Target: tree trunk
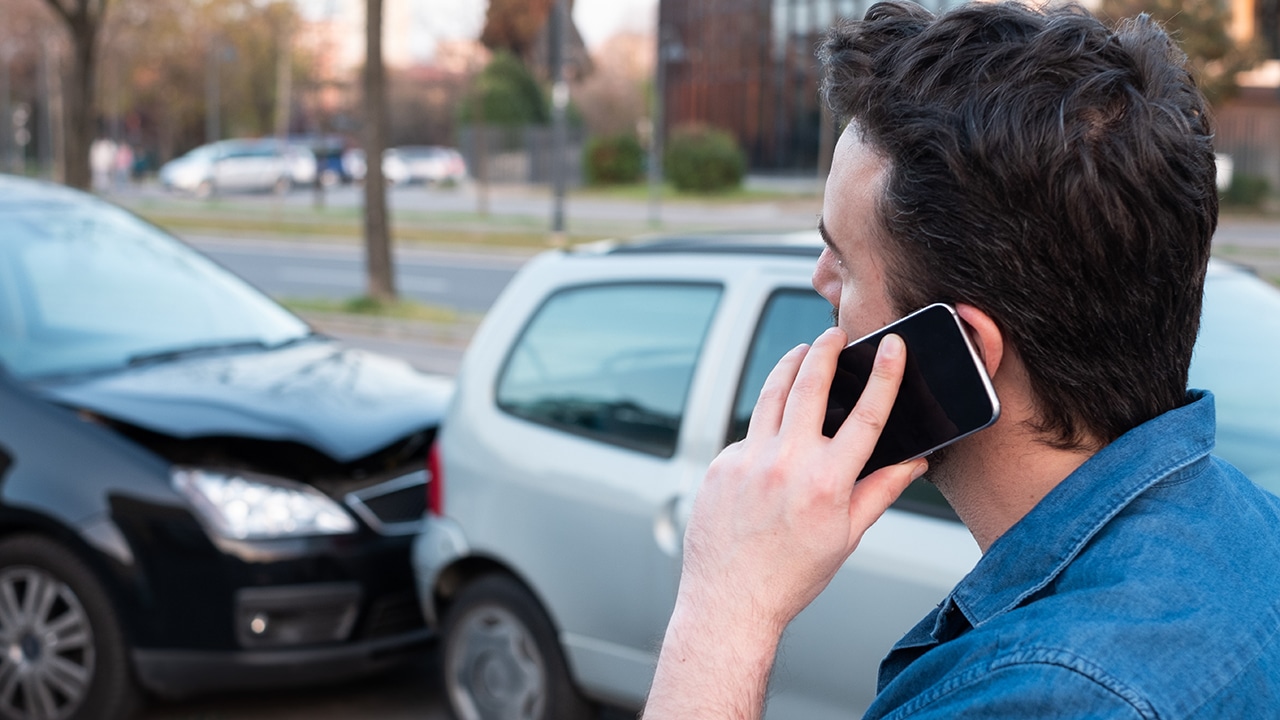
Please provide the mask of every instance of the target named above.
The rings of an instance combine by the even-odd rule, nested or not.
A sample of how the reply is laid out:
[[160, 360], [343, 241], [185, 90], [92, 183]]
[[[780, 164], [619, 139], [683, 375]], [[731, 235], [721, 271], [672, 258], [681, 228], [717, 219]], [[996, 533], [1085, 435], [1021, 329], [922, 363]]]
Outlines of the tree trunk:
[[89, 149], [96, 133], [96, 102], [95, 63], [97, 51], [98, 24], [87, 17], [82, 16], [72, 25], [73, 57], [64, 92], [65, 111], [64, 156], [64, 179], [69, 186], [87, 190], [91, 185], [91, 172], [89, 160]]
[[61, 0], [47, 0], [47, 3], [64, 22], [70, 34], [72, 53], [71, 63], [63, 83], [62, 97], [64, 106], [63, 138], [63, 181], [74, 188], [89, 189], [91, 185], [89, 149], [96, 133], [96, 90], [95, 75], [98, 37], [108, 0], [76, 0], [70, 9]]
[[367, 0], [366, 40], [367, 54], [363, 78], [363, 95], [365, 111], [365, 148], [366, 160], [364, 225], [367, 273], [367, 290], [369, 297], [382, 302], [395, 301], [396, 295], [392, 263], [385, 181], [382, 164], [387, 132], [386, 83], [382, 52], [382, 0]]

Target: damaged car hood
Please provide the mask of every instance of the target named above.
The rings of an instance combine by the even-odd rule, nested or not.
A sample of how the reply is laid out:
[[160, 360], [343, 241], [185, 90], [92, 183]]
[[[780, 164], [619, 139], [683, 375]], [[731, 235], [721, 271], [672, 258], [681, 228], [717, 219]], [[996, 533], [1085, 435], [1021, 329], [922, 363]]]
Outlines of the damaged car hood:
[[226, 436], [292, 441], [308, 445], [342, 463], [370, 454], [400, 437], [439, 424], [452, 394], [453, 380], [420, 373], [403, 361], [351, 348], [328, 339], [319, 339], [279, 349], [184, 359], [132, 368], [118, 372], [41, 386], [39, 390], [61, 403], [179, 439]]

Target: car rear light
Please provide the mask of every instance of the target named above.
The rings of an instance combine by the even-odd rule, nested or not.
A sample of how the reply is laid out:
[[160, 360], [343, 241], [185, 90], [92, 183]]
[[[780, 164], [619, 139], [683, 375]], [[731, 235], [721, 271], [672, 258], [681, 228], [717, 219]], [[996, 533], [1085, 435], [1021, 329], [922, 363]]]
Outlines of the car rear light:
[[427, 497], [427, 513], [434, 516], [440, 516], [444, 515], [443, 500], [443, 486], [444, 480], [440, 455], [439, 442], [433, 442], [427, 456], [426, 467], [429, 476], [426, 489]]

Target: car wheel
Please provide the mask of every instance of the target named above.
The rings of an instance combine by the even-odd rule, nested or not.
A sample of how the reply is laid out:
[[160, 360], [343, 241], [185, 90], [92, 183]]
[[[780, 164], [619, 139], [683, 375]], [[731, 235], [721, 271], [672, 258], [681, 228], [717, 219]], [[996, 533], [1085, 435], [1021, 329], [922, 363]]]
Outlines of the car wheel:
[[215, 194], [215, 188], [213, 182], [210, 180], [202, 180], [196, 187], [194, 191], [194, 196], [199, 199], [209, 199]]
[[287, 194], [291, 190], [292, 184], [291, 180], [288, 176], [283, 176], [278, 178], [272, 189], [275, 195], [282, 196]]
[[132, 677], [122, 633], [104, 590], [88, 568], [75, 555], [53, 542], [36, 536], [20, 536], [0, 542], [0, 717], [27, 720], [123, 720], [136, 712], [141, 698]]
[[553, 628], [535, 598], [518, 581], [503, 575], [486, 575], [465, 587], [457, 596], [445, 615], [443, 630], [443, 683], [452, 712], [460, 720], [584, 720], [592, 716], [593, 708], [574, 688]]

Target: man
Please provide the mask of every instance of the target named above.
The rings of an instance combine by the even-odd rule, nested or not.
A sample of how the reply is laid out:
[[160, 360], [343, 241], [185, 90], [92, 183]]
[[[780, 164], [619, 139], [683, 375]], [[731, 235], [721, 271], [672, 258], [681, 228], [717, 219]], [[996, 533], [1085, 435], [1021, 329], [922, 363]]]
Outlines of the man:
[[829, 440], [820, 434], [829, 380], [842, 345], [931, 302], [951, 302], [965, 322], [1002, 402], [997, 424], [928, 458], [928, 473], [979, 543], [985, 556], [940, 606], [899, 642], [883, 662], [871, 718], [1221, 718], [1268, 717], [1280, 712], [1280, 504], [1215, 457], [1212, 396], [1186, 387], [1217, 203], [1208, 110], [1173, 43], [1148, 17], [1110, 31], [1078, 8], [1039, 11], [1016, 4], [980, 4], [953, 9], [937, 19], [917, 6], [888, 2], [832, 32], [822, 51], [827, 101], [848, 124], [837, 146], [820, 225], [828, 245], [814, 272], [814, 285], [837, 309], [838, 327], [782, 358], [763, 388], [745, 440], [726, 449], [707, 472], [687, 530], [682, 581], [645, 714], [646, 719], [759, 717], [778, 640], [786, 625], [824, 588], [865, 532], [927, 462], [919, 459], [855, 480], [882, 427], [902, 372], [905, 348], [892, 335], [882, 343], [873, 378], [841, 432]]

